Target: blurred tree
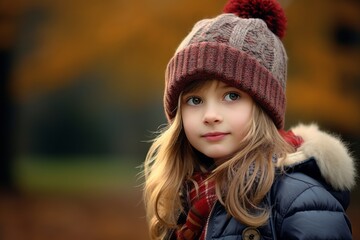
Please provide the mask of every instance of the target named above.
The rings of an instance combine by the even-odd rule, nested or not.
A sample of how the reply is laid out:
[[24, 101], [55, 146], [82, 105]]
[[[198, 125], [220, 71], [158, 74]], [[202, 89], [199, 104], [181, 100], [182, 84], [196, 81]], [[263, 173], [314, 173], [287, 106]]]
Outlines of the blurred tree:
[[18, 19], [22, 14], [24, 5], [23, 4], [6, 1], [1, 1], [0, 4], [0, 98], [1, 96], [0, 105], [0, 155], [0, 189], [10, 191], [16, 191], [16, 186], [13, 174], [14, 144], [13, 134], [15, 125], [14, 110], [14, 101], [11, 89], [11, 85], [13, 69], [14, 58], [13, 58], [16, 46], [16, 36], [19, 30]]
[[[109, 121], [105, 124], [88, 122], [92, 127], [100, 127], [102, 131], [111, 132], [103, 126], [113, 125], [112, 135], [115, 140], [111, 147], [117, 147], [123, 151], [135, 152], [141, 148], [137, 143], [143, 139], [144, 130], [139, 129], [155, 125], [143, 123], [144, 115], [147, 122], [163, 121], [161, 110], [161, 93], [163, 88], [164, 72], [167, 63], [179, 43], [197, 20], [218, 15], [226, 1], [214, 1], [200, 0], [196, 1], [188, 0], [179, 1], [147, 0], [136, 1], [112, 0], [99, 1], [93, 0], [57, 0], [51, 1], [32, 0], [28, 1], [12, 1], [25, 6], [24, 14], [17, 18], [19, 35], [11, 41], [15, 46], [15, 55], [12, 73], [11, 89], [17, 105], [22, 109], [34, 107], [34, 102], [48, 104], [53, 103], [63, 89], [78, 88], [77, 81], [90, 82], [94, 69], [101, 76], [97, 79], [105, 89], [106, 97], [112, 97], [113, 105], [101, 114], [117, 120]], [[358, 140], [360, 133], [359, 91], [357, 91], [359, 71], [359, 56], [357, 34], [360, 28], [358, 23], [359, 9], [359, 1], [347, 0], [292, 1], [282, 0], [289, 20], [289, 28], [284, 41], [289, 54], [288, 107], [287, 118], [289, 126], [298, 121], [318, 121], [334, 130], [349, 134], [353, 133], [353, 138]], [[73, 125], [68, 125], [67, 129], [76, 129], [84, 134], [84, 138], [88, 139], [85, 124], [76, 125], [70, 116], [76, 104], [65, 110], [69, 103], [66, 99], [62, 99], [64, 115], [61, 119]], [[28, 144], [21, 133], [29, 131], [19, 128], [17, 137], [24, 145]], [[25, 123], [30, 116], [27, 111], [23, 111], [21, 117]], [[46, 119], [46, 115], [49, 111], [38, 112], [45, 115], [36, 119]], [[75, 113], [86, 118], [92, 116], [79, 112]], [[72, 95], [75, 102], [77, 97], [81, 99], [81, 95]], [[348, 47], [334, 47], [339, 43]], [[114, 127], [117, 123], [122, 127]], [[32, 139], [33, 135], [25, 137]], [[78, 76], [85, 76], [88, 80]], [[127, 145], [129, 141], [134, 145]], [[55, 133], [61, 134], [62, 130]]]
[[1, 150], [0, 163], [0, 189], [4, 188], [6, 190], [13, 190], [14, 186], [14, 181], [12, 171], [12, 166], [14, 154], [13, 153], [13, 138], [12, 140], [13, 133], [13, 105], [12, 99], [9, 93], [9, 85], [10, 77], [9, 77], [11, 66], [12, 61], [11, 54], [12, 54], [11, 49], [0, 49], [0, 94], [1, 98], [0, 105], [0, 146]]

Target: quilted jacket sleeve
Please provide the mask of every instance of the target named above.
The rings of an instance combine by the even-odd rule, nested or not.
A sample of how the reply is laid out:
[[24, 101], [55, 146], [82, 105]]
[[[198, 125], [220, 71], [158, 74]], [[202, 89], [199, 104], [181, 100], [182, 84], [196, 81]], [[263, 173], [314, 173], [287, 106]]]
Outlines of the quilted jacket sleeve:
[[319, 182], [304, 174], [300, 173], [295, 173], [284, 176], [282, 180], [277, 181], [274, 191], [275, 196], [274, 209], [274, 221], [277, 234], [279, 239], [352, 239], [351, 226], [345, 212], [344, 207], [340, 201]]

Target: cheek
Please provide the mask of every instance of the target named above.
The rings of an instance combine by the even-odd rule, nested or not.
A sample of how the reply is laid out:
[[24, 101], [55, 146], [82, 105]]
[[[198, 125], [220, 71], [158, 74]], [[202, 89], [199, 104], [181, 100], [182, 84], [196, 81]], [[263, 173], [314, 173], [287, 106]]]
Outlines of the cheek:
[[249, 123], [251, 119], [251, 113], [249, 112], [246, 113], [241, 115], [240, 114], [239, 119], [240, 125], [244, 126], [245, 125], [249, 124]]
[[182, 121], [185, 132], [193, 127], [194, 123], [193, 115], [188, 112], [190, 111], [182, 110], [181, 113]]
[[240, 112], [237, 114], [233, 114], [236, 115], [233, 119], [232, 117], [232, 124], [238, 131], [243, 133], [245, 135], [251, 123], [252, 115], [252, 110], [250, 109], [246, 109], [248, 110]]
[[189, 135], [192, 131], [193, 132], [194, 127], [195, 129], [194, 122], [191, 118], [186, 118], [184, 119], [183, 120], [183, 126], [184, 132], [187, 134], [185, 135]]
[[182, 123], [184, 132], [186, 136], [186, 137], [191, 144], [192, 145], [193, 145], [196, 133], [198, 129], [197, 125], [196, 127], [196, 122], [193, 114], [188, 114], [190, 113], [185, 111], [183, 112], [182, 113]]

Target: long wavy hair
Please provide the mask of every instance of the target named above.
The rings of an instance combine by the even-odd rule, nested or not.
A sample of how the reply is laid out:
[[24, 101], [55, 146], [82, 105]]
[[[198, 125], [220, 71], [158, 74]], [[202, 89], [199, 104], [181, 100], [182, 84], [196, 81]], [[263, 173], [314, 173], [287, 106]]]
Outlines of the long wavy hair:
[[[270, 214], [270, 207], [262, 204], [264, 198], [272, 186], [275, 176], [275, 164], [274, 157], [280, 160], [285, 158], [287, 154], [295, 151], [281, 136], [273, 122], [260, 106], [255, 104], [247, 132], [241, 143], [241, 150], [230, 159], [214, 169], [210, 177], [215, 180], [217, 197], [228, 213], [242, 223], [249, 226], [258, 227], [266, 223]], [[178, 228], [177, 221], [180, 214], [183, 210], [180, 194], [183, 190], [184, 182], [192, 177], [194, 170], [199, 168], [200, 163], [198, 156], [186, 137], [183, 128], [180, 110], [181, 106], [179, 102], [177, 113], [172, 123], [160, 131], [159, 135], [154, 140], [147, 154], [144, 164], [144, 175], [145, 179], [144, 190], [144, 200], [151, 239], [163, 239], [168, 231]]]

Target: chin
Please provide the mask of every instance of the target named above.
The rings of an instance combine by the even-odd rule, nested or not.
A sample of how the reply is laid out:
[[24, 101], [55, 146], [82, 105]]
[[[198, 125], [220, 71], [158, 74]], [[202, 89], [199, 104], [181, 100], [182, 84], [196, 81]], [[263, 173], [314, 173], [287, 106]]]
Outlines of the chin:
[[204, 154], [210, 158], [214, 159], [214, 161], [218, 162], [216, 161], [224, 162], [232, 157], [231, 156], [230, 154], [219, 154], [219, 152], [211, 154]]

